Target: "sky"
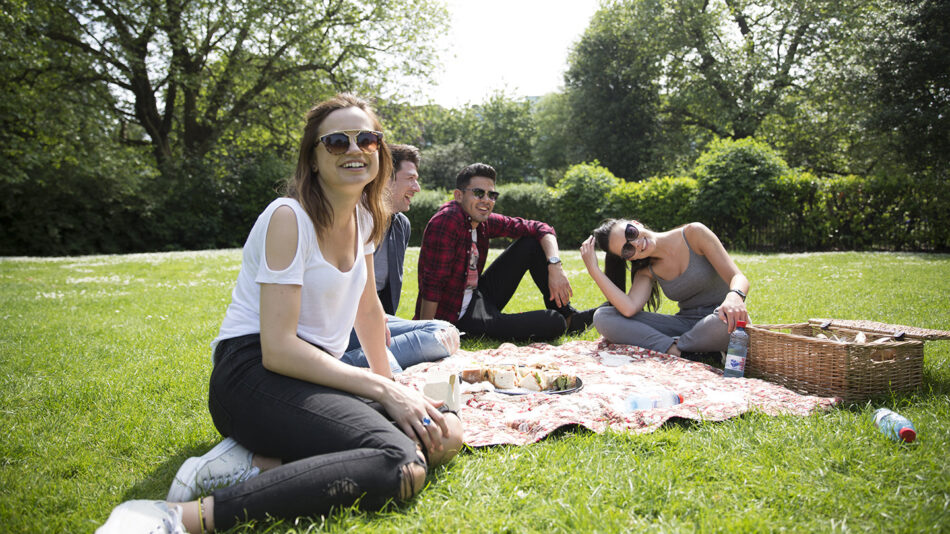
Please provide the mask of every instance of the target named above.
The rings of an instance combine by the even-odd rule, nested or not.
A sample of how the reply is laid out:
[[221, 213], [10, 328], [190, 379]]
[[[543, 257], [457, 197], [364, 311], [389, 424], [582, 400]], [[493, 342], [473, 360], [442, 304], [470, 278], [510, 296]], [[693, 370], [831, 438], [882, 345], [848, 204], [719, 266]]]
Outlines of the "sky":
[[597, 0], [445, 0], [451, 16], [452, 29], [445, 32], [440, 59], [445, 69], [433, 76], [436, 86], [425, 89], [425, 96], [444, 107], [460, 107], [466, 104], [482, 104], [494, 91], [503, 90], [510, 97], [541, 96], [561, 89], [569, 51], [588, 25], [599, 4]]

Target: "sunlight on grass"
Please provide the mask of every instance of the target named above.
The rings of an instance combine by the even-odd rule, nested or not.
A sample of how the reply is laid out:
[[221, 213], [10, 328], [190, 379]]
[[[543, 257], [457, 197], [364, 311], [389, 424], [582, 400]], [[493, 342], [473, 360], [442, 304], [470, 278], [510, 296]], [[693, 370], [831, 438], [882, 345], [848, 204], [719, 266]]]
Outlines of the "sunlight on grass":
[[[432, 472], [427, 490], [413, 501], [375, 513], [346, 509], [324, 520], [276, 521], [238, 527], [235, 532], [450, 531], [654, 531], [934, 532], [950, 530], [950, 350], [949, 341], [927, 343], [921, 392], [804, 417], [771, 417], [756, 413], [720, 423], [672, 423], [651, 434], [639, 435], [566, 430], [533, 445], [469, 450], [449, 466]], [[0, 443], [0, 530], [7, 532], [89, 532], [102, 522], [114, 505], [128, 498], [163, 498], [172, 476], [185, 457], [202, 453], [220, 440], [207, 412], [207, 383], [211, 368], [209, 344], [218, 331], [240, 264], [240, 250], [63, 258], [7, 258], [0, 260], [0, 426], [5, 434]], [[752, 283], [748, 304], [753, 321], [760, 323], [802, 322], [812, 317], [864, 319], [950, 330], [950, 255], [843, 252], [814, 254], [739, 254], [734, 257]], [[896, 408], [915, 422], [920, 440], [908, 446], [889, 442], [871, 425], [870, 412], [879, 405]], [[560, 254], [575, 290], [573, 305], [582, 309], [604, 302], [575, 250]], [[417, 247], [409, 250], [399, 316], [411, 318], [415, 303]], [[544, 306], [527, 276], [506, 311], [523, 311]], [[495, 347], [495, 339], [464, 339], [465, 350]], [[599, 338], [595, 330], [561, 340]], [[675, 313], [675, 304], [665, 300], [661, 311]]]

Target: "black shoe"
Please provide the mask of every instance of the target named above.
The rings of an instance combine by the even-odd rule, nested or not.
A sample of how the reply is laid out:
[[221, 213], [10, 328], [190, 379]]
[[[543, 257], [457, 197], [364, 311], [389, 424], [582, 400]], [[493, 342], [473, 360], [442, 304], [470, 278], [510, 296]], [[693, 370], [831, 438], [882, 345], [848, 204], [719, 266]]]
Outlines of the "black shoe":
[[680, 357], [692, 361], [703, 363], [714, 367], [723, 368], [722, 353], [718, 352], [692, 352], [682, 351]]
[[566, 318], [567, 324], [566, 334], [572, 334], [584, 332], [592, 323], [594, 313], [597, 307], [582, 311], [573, 310], [575, 311]]

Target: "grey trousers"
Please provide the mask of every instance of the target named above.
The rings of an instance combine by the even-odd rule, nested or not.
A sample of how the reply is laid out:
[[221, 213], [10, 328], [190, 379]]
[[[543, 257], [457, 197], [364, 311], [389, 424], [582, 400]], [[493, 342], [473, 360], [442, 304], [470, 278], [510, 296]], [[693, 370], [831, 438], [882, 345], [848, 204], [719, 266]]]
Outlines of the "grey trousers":
[[727, 325], [709, 309], [671, 315], [641, 311], [630, 317], [624, 317], [614, 306], [604, 306], [596, 310], [593, 319], [593, 325], [608, 342], [633, 345], [660, 352], [666, 352], [675, 340], [680, 351], [695, 352], [707, 352], [726, 351], [729, 340]]

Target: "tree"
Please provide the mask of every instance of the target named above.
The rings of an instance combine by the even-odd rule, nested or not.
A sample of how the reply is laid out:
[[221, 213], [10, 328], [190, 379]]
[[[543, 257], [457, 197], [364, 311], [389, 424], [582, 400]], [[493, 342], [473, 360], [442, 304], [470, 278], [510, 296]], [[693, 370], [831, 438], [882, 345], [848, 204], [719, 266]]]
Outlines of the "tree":
[[864, 40], [872, 68], [869, 70], [873, 95], [878, 104], [872, 115], [870, 123], [879, 132], [897, 132], [895, 155], [917, 169], [946, 169], [950, 162], [950, 0], [900, 0], [893, 3], [873, 27], [871, 38]]
[[573, 142], [568, 149], [579, 153], [572, 160], [577, 161], [598, 160], [617, 176], [635, 180], [650, 171], [651, 152], [659, 137], [660, 77], [660, 51], [654, 49], [654, 24], [662, 8], [659, 2], [652, 1], [607, 4], [594, 15], [590, 25], [571, 53], [565, 77], [566, 94], [571, 112], [568, 122]]
[[529, 102], [525, 100], [514, 100], [497, 91], [484, 103], [470, 108], [474, 125], [463, 140], [472, 153], [475, 160], [492, 165], [497, 171], [499, 180], [505, 183], [520, 182], [534, 175], [531, 153], [534, 124]]
[[444, 19], [446, 10], [428, 0], [321, 1], [313, 0], [169, 0], [163, 3], [152, 0], [49, 1], [50, 23], [34, 28], [39, 37], [69, 45], [77, 55], [85, 56], [92, 69], [75, 75], [77, 82], [105, 84], [118, 96], [111, 111], [124, 122], [139, 125], [160, 169], [176, 158], [200, 158], [209, 153], [225, 133], [248, 124], [266, 124], [269, 116], [281, 117], [274, 129], [286, 129], [288, 113], [299, 117], [306, 103], [337, 90], [383, 86], [387, 77], [397, 74], [412, 76], [431, 67], [432, 49], [421, 44]]
[[[800, 0], [789, 2], [774, 0], [677, 0], [669, 3], [656, 0], [619, 0], [604, 4], [573, 53], [566, 80], [575, 100], [575, 114], [607, 119], [628, 114], [639, 116], [640, 128], [620, 134], [649, 170], [681, 163], [663, 151], [668, 146], [692, 154], [713, 137], [739, 139], [759, 134], [764, 123], [774, 117], [785, 118], [797, 108], [788, 103], [801, 96], [803, 88], [810, 87], [821, 68], [827, 66], [825, 51], [841, 37], [839, 28], [862, 4], [854, 1]], [[618, 175], [626, 174], [605, 156], [598, 158]]]
[[[532, 161], [532, 138], [534, 134], [534, 122], [530, 103], [525, 100], [515, 100], [497, 91], [482, 104], [466, 106], [460, 109], [446, 109], [439, 106], [429, 106], [425, 108], [425, 123], [422, 129], [423, 147], [442, 147], [436, 152], [441, 160], [457, 160], [459, 155], [468, 154], [472, 159], [469, 163], [478, 161], [491, 165], [496, 169], [500, 182], [519, 182], [534, 176], [535, 171]], [[457, 168], [451, 176], [454, 185], [454, 175], [462, 168]], [[447, 181], [446, 177], [438, 181]]]

